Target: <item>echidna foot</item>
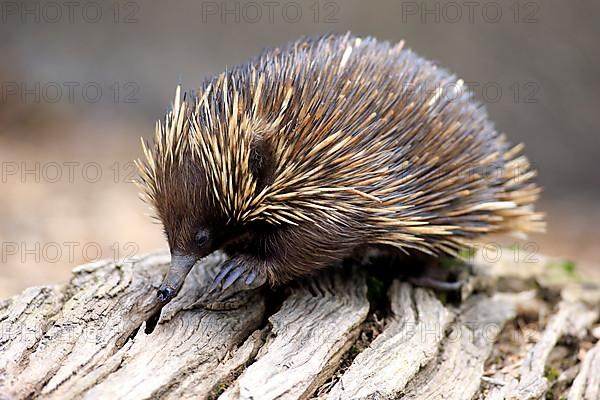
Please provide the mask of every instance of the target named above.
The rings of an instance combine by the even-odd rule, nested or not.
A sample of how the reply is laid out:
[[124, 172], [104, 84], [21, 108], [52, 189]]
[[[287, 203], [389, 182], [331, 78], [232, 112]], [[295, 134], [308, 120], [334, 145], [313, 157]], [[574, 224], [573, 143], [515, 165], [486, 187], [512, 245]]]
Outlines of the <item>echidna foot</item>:
[[240, 257], [234, 257], [229, 260], [222, 266], [220, 271], [209, 288], [195, 304], [195, 306], [212, 309], [227, 309], [239, 307], [245, 300], [245, 294], [264, 285], [266, 278], [252, 269], [250, 267], [245, 260]]

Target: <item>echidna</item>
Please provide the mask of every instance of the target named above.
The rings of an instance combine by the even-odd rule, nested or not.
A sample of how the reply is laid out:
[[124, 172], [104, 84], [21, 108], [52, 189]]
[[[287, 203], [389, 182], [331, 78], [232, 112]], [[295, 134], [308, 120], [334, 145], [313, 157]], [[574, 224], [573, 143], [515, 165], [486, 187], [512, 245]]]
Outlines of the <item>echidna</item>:
[[176, 94], [172, 110], [157, 125], [154, 145], [144, 145], [146, 161], [139, 164], [144, 192], [162, 222], [172, 254], [172, 265], [158, 293], [163, 304], [175, 297], [194, 262], [220, 248], [230, 256], [212, 287], [222, 292], [235, 284], [238, 290], [267, 283], [278, 285], [328, 266], [350, 255], [356, 248], [379, 246], [405, 252], [422, 252], [435, 255], [455, 253], [483, 234], [505, 232], [525, 233], [544, 230], [543, 216], [532, 209], [540, 190], [530, 179], [536, 174], [524, 156], [519, 155], [522, 145], [512, 146], [494, 128], [482, 106], [473, 101], [455, 76], [398, 44], [358, 38], [349, 34], [300, 39], [282, 48], [267, 50], [256, 58], [205, 81], [200, 90]]

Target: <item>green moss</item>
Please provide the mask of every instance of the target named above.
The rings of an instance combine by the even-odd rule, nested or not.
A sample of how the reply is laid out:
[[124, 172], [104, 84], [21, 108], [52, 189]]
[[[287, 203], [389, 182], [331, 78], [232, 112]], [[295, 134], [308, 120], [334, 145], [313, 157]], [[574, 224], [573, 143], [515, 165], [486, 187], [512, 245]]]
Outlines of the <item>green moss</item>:
[[446, 268], [452, 270], [459, 269], [465, 266], [465, 265], [474, 261], [477, 249], [473, 247], [468, 247], [461, 250], [455, 257], [451, 256], [441, 256], [439, 259], [439, 263], [441, 267]]
[[548, 263], [547, 268], [546, 277], [552, 281], [561, 282], [566, 281], [577, 282], [581, 282], [582, 278], [579, 274], [577, 270], [576, 263], [572, 261], [568, 260], [562, 261], [553, 261]]
[[561, 263], [560, 262], [560, 266], [563, 270], [565, 272], [570, 275], [575, 275], [576, 273], [576, 266], [575, 262], [568, 260], [566, 260]]
[[368, 290], [367, 295], [368, 299], [371, 304], [382, 304], [386, 299], [385, 286], [383, 281], [373, 276], [367, 276], [367, 288]]
[[215, 390], [215, 394], [218, 396], [220, 395], [226, 390], [227, 386], [224, 384], [218, 384]]
[[228, 386], [224, 383], [219, 383], [219, 384], [215, 386], [208, 396], [208, 400], [216, 400], [220, 395], [224, 393]]
[[355, 345], [352, 345], [349, 351], [349, 352], [351, 356], [355, 356], [359, 354], [360, 351], [357, 345], [353, 344]]
[[547, 381], [552, 382], [559, 378], [560, 372], [559, 370], [551, 366], [547, 366], [545, 369], [545, 371], [544, 376], [549, 380]]

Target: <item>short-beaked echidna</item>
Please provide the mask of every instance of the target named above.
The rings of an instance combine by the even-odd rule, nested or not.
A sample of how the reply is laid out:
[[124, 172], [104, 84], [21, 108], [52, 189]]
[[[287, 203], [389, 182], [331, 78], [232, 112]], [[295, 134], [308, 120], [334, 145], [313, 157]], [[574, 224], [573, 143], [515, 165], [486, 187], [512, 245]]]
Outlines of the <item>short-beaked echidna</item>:
[[162, 222], [172, 254], [172, 265], [158, 293], [162, 303], [170, 301], [177, 293], [195, 261], [220, 248], [231, 257], [215, 280], [213, 289], [224, 290], [233, 285], [244, 287], [283, 283], [338, 262], [363, 246], [382, 246], [400, 251], [453, 254], [483, 234], [505, 232], [525, 233], [543, 230], [543, 216], [532, 209], [540, 190], [530, 179], [536, 174], [524, 156], [519, 155], [522, 145], [511, 146], [488, 119], [484, 108], [472, 100], [460, 79], [402, 46], [367, 38], [361, 39], [347, 34], [301, 39], [284, 47], [265, 51], [258, 57], [204, 82], [199, 90], [181, 94], [178, 87], [172, 110], [157, 124], [154, 145], [144, 145], [145, 161], [139, 163], [144, 194]]

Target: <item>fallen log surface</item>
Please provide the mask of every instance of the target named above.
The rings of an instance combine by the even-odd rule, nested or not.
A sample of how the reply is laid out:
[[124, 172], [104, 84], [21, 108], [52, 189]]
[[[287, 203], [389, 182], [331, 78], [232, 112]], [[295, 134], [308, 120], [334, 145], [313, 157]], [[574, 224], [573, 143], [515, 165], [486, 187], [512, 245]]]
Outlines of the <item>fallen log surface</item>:
[[468, 288], [457, 301], [447, 301], [444, 295], [394, 279], [385, 284], [384, 303], [372, 301], [373, 284], [366, 269], [337, 267], [277, 292], [259, 291], [235, 309], [215, 311], [196, 307], [195, 303], [214, 277], [225, 256], [216, 253], [195, 266], [175, 300], [166, 306], [152, 333], [147, 321], [155, 311], [155, 294], [170, 261], [167, 253], [155, 253], [131, 262], [102, 261], [77, 267], [68, 283], [27, 289], [19, 295], [0, 301], [0, 399], [154, 399], [463, 399], [540, 398], [599, 399], [600, 343], [590, 332], [598, 332], [600, 298], [598, 286], [556, 276], [556, 261], [543, 259], [531, 269], [506, 257], [493, 263], [477, 257], [469, 262], [472, 270]]

